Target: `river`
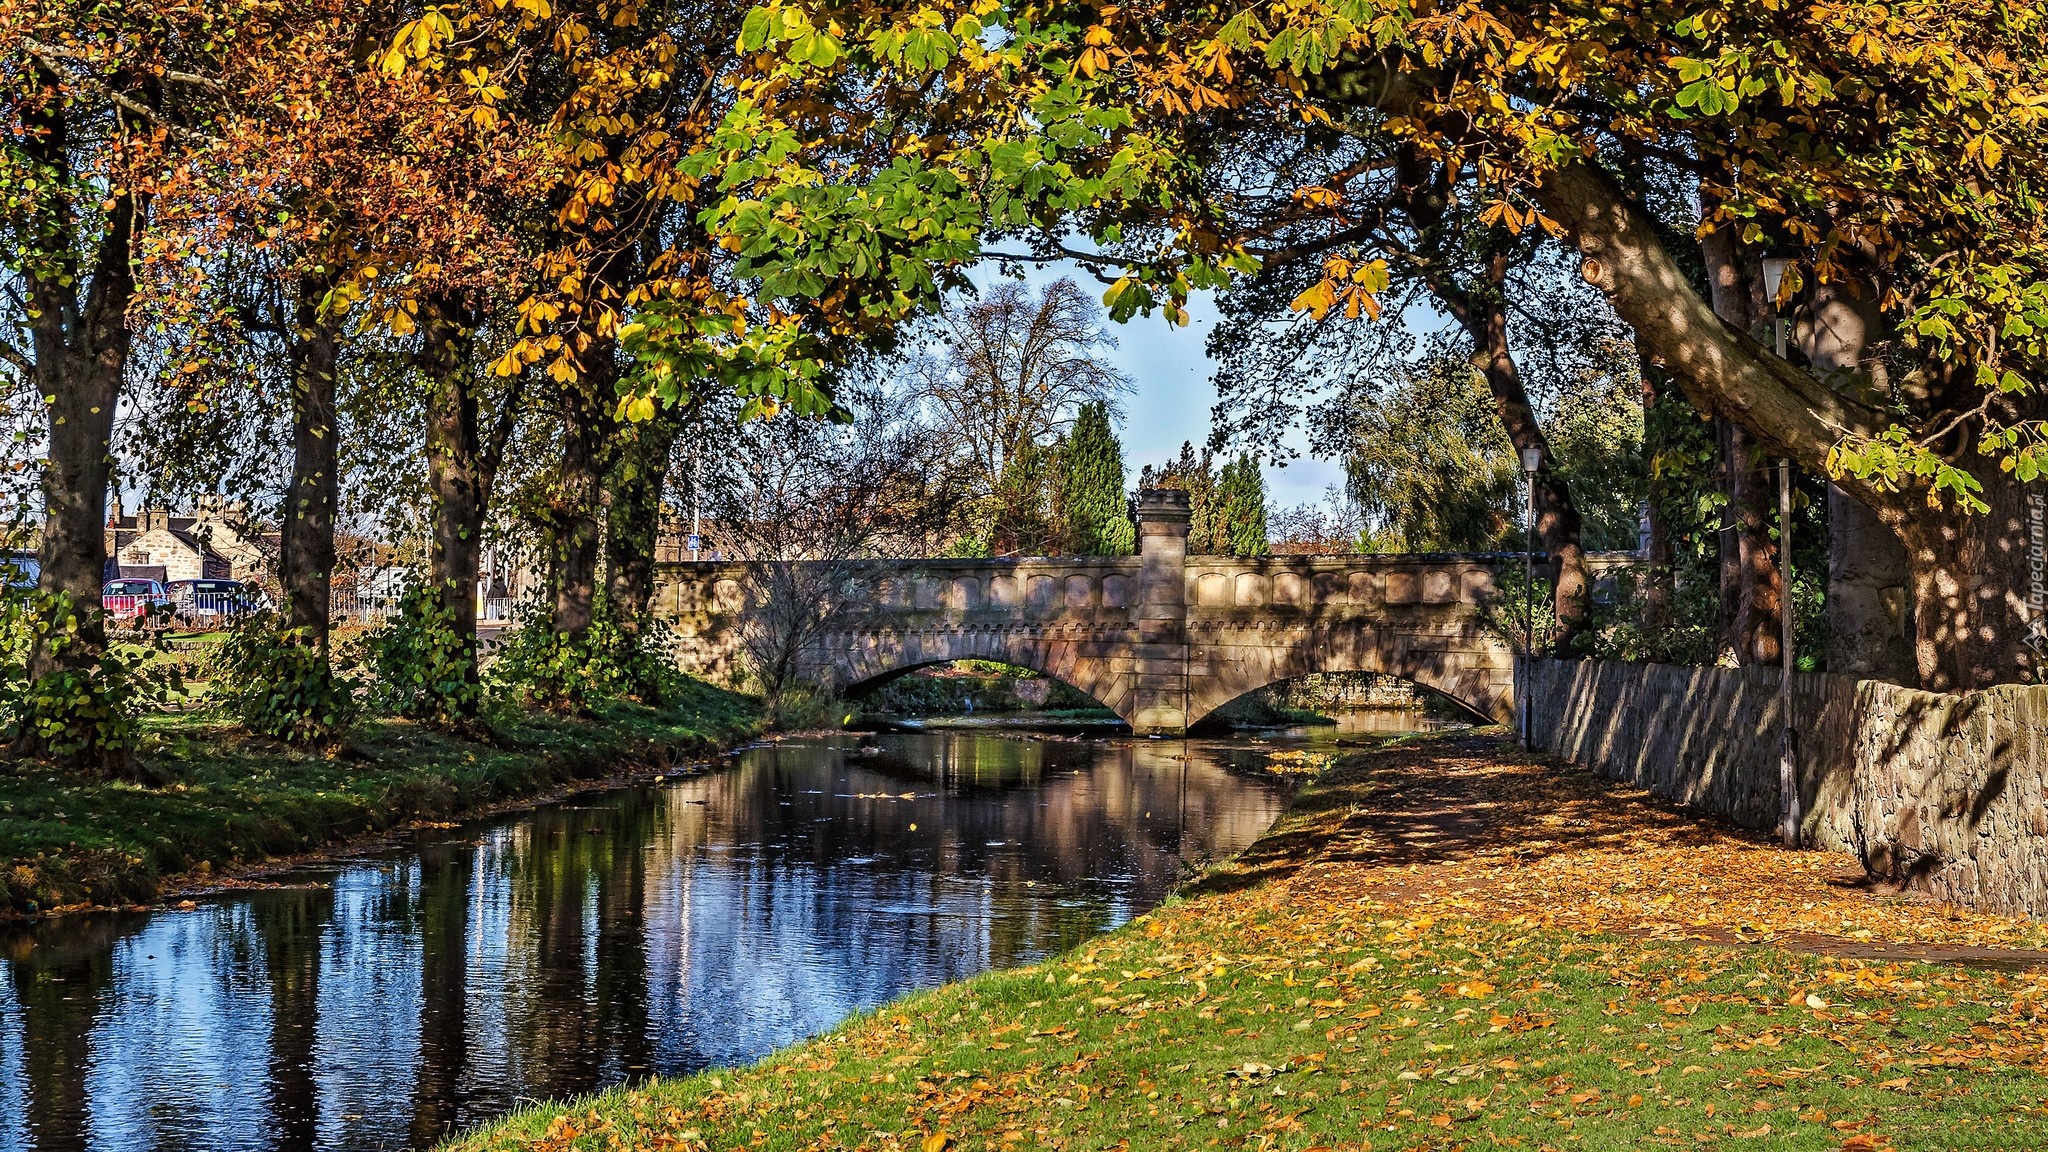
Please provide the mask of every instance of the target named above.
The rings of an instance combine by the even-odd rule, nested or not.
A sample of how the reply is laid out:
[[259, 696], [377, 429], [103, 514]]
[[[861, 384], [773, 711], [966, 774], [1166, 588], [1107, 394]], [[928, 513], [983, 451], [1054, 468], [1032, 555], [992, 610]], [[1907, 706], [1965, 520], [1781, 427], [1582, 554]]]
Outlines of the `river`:
[[786, 738], [738, 752], [720, 769], [582, 797], [520, 815], [409, 834], [402, 843], [274, 877], [281, 887], [231, 891], [152, 911], [63, 917], [0, 933], [0, 1149], [40, 1152], [390, 1150], [417, 1148], [518, 1106], [648, 1077], [742, 1064], [912, 990], [1054, 954], [1143, 912], [1192, 871], [1255, 840], [1285, 805], [1285, 786], [1256, 768], [1292, 738], [1183, 740], [939, 730], [931, 733]]

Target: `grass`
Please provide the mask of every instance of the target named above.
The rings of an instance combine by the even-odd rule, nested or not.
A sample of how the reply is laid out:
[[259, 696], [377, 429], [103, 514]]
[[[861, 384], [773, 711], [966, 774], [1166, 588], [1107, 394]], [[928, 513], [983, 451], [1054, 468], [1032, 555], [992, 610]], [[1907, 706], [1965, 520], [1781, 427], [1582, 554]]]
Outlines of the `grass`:
[[1877, 897], [1820, 881], [1832, 857], [1781, 852], [1580, 775], [1556, 772], [1471, 738], [1410, 740], [1389, 751], [1347, 756], [1300, 795], [1290, 815], [1255, 847], [1158, 910], [1061, 958], [912, 996], [746, 1069], [693, 1076], [527, 1111], [454, 1143], [458, 1150], [673, 1149], [1404, 1149], [1567, 1148], [1950, 1149], [2037, 1148], [2048, 1090], [2042, 1045], [2048, 977], [1793, 950], [1785, 933], [1811, 924], [1849, 932], [1834, 943], [1850, 948], [1939, 936], [1943, 945], [2038, 943], [2029, 925]]
[[535, 796], [634, 766], [657, 766], [729, 745], [759, 729], [752, 701], [694, 681], [690, 695], [660, 710], [618, 702], [588, 720], [512, 713], [494, 721], [494, 743], [480, 743], [389, 717], [365, 720], [338, 747], [321, 752], [298, 749], [241, 734], [230, 722], [201, 712], [151, 717], [140, 757], [161, 783], [153, 787], [90, 778], [29, 763], [0, 764], [0, 913], [28, 914], [75, 905], [113, 905], [154, 900], [167, 880], [180, 874], [212, 874], [274, 857], [301, 853], [416, 821], [449, 819], [496, 803]]

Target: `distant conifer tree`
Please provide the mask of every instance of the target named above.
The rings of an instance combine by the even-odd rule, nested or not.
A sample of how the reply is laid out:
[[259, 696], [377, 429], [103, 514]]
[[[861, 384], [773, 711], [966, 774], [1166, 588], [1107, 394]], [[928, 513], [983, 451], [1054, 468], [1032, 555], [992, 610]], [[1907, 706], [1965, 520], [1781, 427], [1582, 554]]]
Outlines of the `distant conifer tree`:
[[1062, 452], [1058, 497], [1064, 551], [1072, 556], [1126, 556], [1134, 550], [1135, 531], [1124, 486], [1124, 466], [1121, 445], [1112, 428], [1107, 406], [1097, 401], [1082, 405]]
[[1046, 448], [1027, 442], [1014, 451], [1005, 464], [993, 494], [994, 518], [989, 537], [992, 553], [998, 556], [1038, 556], [1053, 553], [1055, 544], [1050, 505], [1052, 469], [1061, 451], [1059, 444]]
[[1241, 455], [1221, 471], [1215, 498], [1217, 505], [1212, 526], [1216, 551], [1228, 555], [1245, 557], [1270, 555], [1267, 530], [1266, 498], [1262, 474], [1256, 460], [1248, 455]]
[[1188, 493], [1191, 511], [1191, 523], [1187, 546], [1189, 555], [1211, 555], [1228, 553], [1214, 531], [1213, 513], [1217, 510], [1216, 477], [1211, 465], [1211, 452], [1205, 448], [1198, 457], [1191, 443], [1184, 442], [1178, 458], [1159, 466], [1146, 465], [1138, 485], [1140, 489], [1160, 488], [1177, 489]]

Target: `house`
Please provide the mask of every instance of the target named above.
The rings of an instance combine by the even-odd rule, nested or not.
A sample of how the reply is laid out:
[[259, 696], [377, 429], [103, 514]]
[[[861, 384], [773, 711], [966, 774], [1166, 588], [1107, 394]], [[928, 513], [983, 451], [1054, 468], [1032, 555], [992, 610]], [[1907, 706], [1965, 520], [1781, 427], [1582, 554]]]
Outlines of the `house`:
[[124, 515], [117, 498], [105, 527], [107, 551], [111, 561], [124, 571], [131, 568], [162, 568], [166, 580], [213, 579], [259, 580], [270, 570], [276, 550], [276, 535], [258, 532], [246, 519], [246, 506], [212, 497], [201, 498], [193, 515], [176, 515], [164, 510], [145, 510], [134, 515]]

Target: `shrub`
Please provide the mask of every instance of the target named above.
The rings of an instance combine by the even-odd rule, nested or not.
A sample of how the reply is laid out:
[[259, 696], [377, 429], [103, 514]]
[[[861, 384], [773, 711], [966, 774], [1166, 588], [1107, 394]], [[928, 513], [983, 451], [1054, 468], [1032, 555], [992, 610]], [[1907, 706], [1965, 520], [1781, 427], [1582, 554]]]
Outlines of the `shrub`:
[[652, 621], [642, 632], [628, 632], [601, 603], [594, 622], [581, 638], [570, 638], [554, 631], [538, 613], [529, 617], [499, 646], [488, 677], [494, 687], [521, 695], [530, 702], [556, 710], [581, 712], [604, 700], [627, 698], [658, 707], [680, 695], [685, 679], [667, 655], [670, 635], [666, 623]]
[[466, 726], [476, 715], [482, 700], [475, 650], [455, 629], [453, 613], [435, 589], [419, 585], [406, 591], [397, 615], [365, 639], [366, 663], [371, 675], [370, 702], [405, 717], [449, 728]]
[[39, 590], [9, 591], [0, 596], [0, 736], [19, 751], [55, 759], [95, 764], [104, 771], [126, 761], [139, 736], [138, 716], [151, 704], [163, 702], [183, 688], [175, 665], [157, 661], [150, 646], [134, 644], [109, 644], [95, 663], [86, 667], [61, 667], [38, 676], [29, 673], [32, 658], [38, 649], [57, 659], [82, 642], [82, 621], [68, 596]]
[[237, 618], [208, 660], [209, 697], [229, 709], [249, 731], [299, 744], [323, 743], [338, 738], [360, 713], [355, 678], [335, 672], [328, 657], [304, 630], [285, 627], [277, 613], [259, 612]]

